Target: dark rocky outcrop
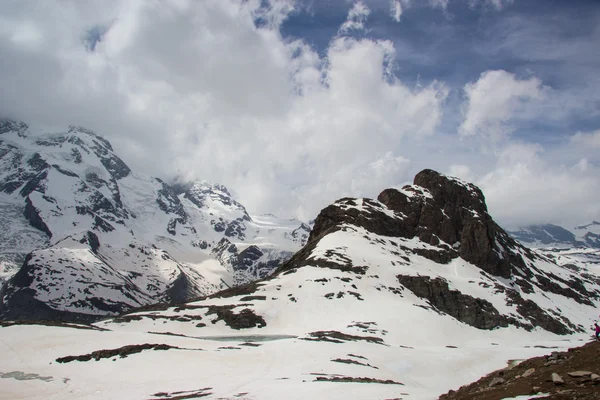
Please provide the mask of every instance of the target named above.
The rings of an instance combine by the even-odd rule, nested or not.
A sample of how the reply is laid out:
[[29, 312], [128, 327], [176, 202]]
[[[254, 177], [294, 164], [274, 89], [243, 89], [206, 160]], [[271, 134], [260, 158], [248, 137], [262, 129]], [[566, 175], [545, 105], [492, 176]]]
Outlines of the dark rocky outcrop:
[[166, 213], [172, 213], [178, 215], [184, 223], [186, 222], [188, 217], [174, 189], [160, 179], [156, 178], [156, 181], [161, 184], [161, 188], [158, 191], [156, 201], [160, 209]]
[[98, 254], [98, 250], [100, 246], [100, 242], [98, 236], [94, 233], [90, 231], [87, 231], [83, 238], [80, 241], [80, 243], [87, 243], [90, 247], [91, 251], [95, 254]]
[[485, 300], [466, 295], [457, 290], [450, 290], [447, 282], [440, 278], [433, 279], [423, 276], [412, 276], [398, 275], [397, 277], [400, 283], [413, 292], [417, 296], [428, 300], [432, 306], [439, 311], [450, 315], [462, 322], [480, 329], [492, 329], [498, 327], [504, 327], [508, 326], [507, 318], [500, 314], [496, 308], [489, 302]]
[[[476, 265], [487, 273], [509, 279], [515, 266], [525, 268], [524, 262], [518, 257], [513, 256], [506, 250], [515, 248], [519, 245], [512, 239], [496, 224], [488, 213], [483, 193], [475, 186], [442, 175], [432, 170], [423, 170], [415, 176], [414, 185], [405, 187], [403, 192], [393, 189], [386, 189], [377, 198], [390, 209], [405, 215], [404, 221], [410, 237], [418, 236], [421, 241], [432, 245], [443, 247], [440, 242], [457, 248], [456, 255]], [[409, 197], [404, 192], [415, 194]]]
[[22, 288], [16, 291], [11, 295], [7, 297], [7, 291], [13, 289], [6, 283], [0, 291], [0, 299], [4, 300], [0, 304], [0, 320], [15, 321], [47, 321], [60, 322], [93, 323], [103, 318], [102, 316], [87, 314], [62, 311], [54, 309], [35, 298], [35, 290], [28, 288]]
[[128, 345], [115, 349], [98, 350], [91, 353], [77, 356], [67, 356], [56, 359], [56, 362], [61, 363], [68, 363], [74, 361], [83, 362], [93, 360], [98, 361], [102, 359], [106, 359], [116, 357], [125, 358], [130, 355], [140, 353], [145, 350], [161, 350], [178, 349], [178, 347], [164, 344], [141, 344], [137, 345]]
[[29, 196], [25, 200], [25, 207], [23, 215], [29, 221], [30, 225], [45, 233], [50, 238], [52, 237], [52, 233], [46, 224], [43, 220], [39, 213], [39, 211], [33, 204]]
[[224, 306], [210, 306], [206, 315], [217, 315], [216, 319], [212, 320], [213, 324], [222, 320], [228, 326], [235, 330], [252, 328], [256, 327], [261, 328], [266, 326], [266, 322], [262, 316], [255, 314], [253, 310], [246, 308], [237, 313], [234, 312], [235, 305], [228, 305]]
[[167, 291], [166, 296], [166, 300], [173, 304], [179, 304], [189, 300], [193, 298], [198, 297], [201, 292], [193, 283], [185, 273], [181, 272], [178, 276]]
[[337, 331], [318, 331], [309, 333], [307, 337], [303, 338], [303, 340], [310, 341], [321, 341], [335, 343], [343, 343], [349, 341], [364, 341], [369, 343], [385, 345], [384, 341], [380, 338], [375, 336], [361, 336], [348, 334]]

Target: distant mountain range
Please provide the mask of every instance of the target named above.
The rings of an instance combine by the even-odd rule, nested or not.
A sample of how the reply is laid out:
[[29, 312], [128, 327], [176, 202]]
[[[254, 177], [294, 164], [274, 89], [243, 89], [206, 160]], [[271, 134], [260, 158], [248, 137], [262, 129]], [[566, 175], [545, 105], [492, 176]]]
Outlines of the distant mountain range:
[[253, 217], [235, 200], [225, 186], [205, 182], [171, 185], [161, 179], [134, 172], [117, 156], [109, 142], [88, 129], [72, 126], [61, 132], [32, 131], [25, 122], [0, 119], [0, 283], [7, 281], [1, 292], [0, 314], [6, 318], [71, 319], [92, 320], [104, 315], [115, 315], [137, 307], [159, 302], [180, 302], [267, 276], [306, 242], [311, 227], [297, 220], [283, 220], [273, 216]]
[[509, 234], [528, 247], [539, 248], [562, 248], [585, 247], [600, 249], [600, 222], [594, 221], [589, 224], [575, 227], [571, 231], [559, 226], [551, 224], [533, 225], [525, 227], [515, 231], [509, 231]]

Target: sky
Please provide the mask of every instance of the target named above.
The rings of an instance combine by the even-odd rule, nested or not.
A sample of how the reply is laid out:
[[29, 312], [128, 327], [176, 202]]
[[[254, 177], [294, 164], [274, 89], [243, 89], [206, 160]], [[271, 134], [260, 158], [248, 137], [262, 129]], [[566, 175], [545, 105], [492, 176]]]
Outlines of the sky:
[[199, 0], [60, 0], [7, 0], [0, 2], [0, 115], [56, 131], [72, 124], [88, 127], [110, 140], [117, 154], [134, 170], [172, 181], [206, 180], [224, 184], [252, 214], [269, 213], [308, 220], [333, 201], [344, 196], [376, 197], [384, 188], [408, 185], [419, 170], [430, 168], [477, 184], [484, 192], [491, 215], [506, 228], [551, 222], [569, 227], [600, 219], [600, 3], [595, 0]]

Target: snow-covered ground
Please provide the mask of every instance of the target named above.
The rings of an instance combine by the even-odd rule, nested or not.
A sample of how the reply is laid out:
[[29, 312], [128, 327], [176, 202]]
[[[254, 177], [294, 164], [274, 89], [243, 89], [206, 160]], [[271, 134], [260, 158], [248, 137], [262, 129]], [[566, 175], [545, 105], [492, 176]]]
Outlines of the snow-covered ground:
[[[122, 329], [104, 332], [60, 327], [32, 326], [15, 326], [0, 328], [0, 348], [3, 356], [0, 371], [0, 399], [137, 399], [162, 398], [157, 393], [171, 393], [173, 397], [190, 392], [209, 394], [208, 398], [241, 399], [376, 399], [397, 398], [431, 400], [450, 389], [455, 389], [507, 364], [508, 360], [523, 359], [582, 344], [588, 338], [584, 335], [561, 337], [542, 332], [527, 333], [515, 328], [492, 331], [482, 331], [459, 324], [449, 331], [445, 330], [448, 324], [435, 324], [423, 319], [416, 327], [412, 318], [404, 322], [401, 315], [387, 328], [394, 328], [385, 336], [385, 345], [360, 341], [337, 343], [305, 341], [301, 337], [252, 342], [257, 347], [248, 345], [248, 336], [277, 332], [277, 328], [240, 333], [226, 341], [201, 339], [203, 335], [190, 329], [185, 333], [196, 334], [197, 338], [162, 335]], [[94, 351], [144, 343], [166, 344], [180, 349], [148, 350], [122, 358], [115, 356], [106, 359], [57, 363], [56, 358], [87, 354]], [[332, 378], [338, 376], [390, 380], [400, 384], [337, 382], [317, 381], [318, 377]], [[157, 319], [156, 325], [177, 332], [177, 328]], [[216, 327], [212, 332], [233, 335], [230, 330]], [[360, 364], [347, 364], [332, 360], [352, 360]], [[27, 380], [17, 379], [19, 372], [26, 374]], [[421, 335], [425, 329], [431, 330], [431, 334]], [[352, 329], [355, 334], [366, 334]], [[156, 326], [146, 326], [151, 331]]]
[[[518, 316], [513, 307], [504, 303], [492, 284], [495, 278], [480, 274], [475, 266], [459, 259], [443, 266], [411, 253], [410, 263], [403, 259], [410, 253], [397, 252], [403, 246], [428, 247], [419, 241], [383, 237], [349, 226], [324, 237], [308, 257], [318, 262], [328, 250], [337, 249], [341, 267], [349, 258], [354, 265], [369, 266], [364, 273], [307, 264], [241, 291], [169, 308], [165, 307], [126, 315], [93, 324], [104, 331], [30, 325], [0, 327], [0, 346], [3, 356], [0, 368], [0, 398], [61, 399], [157, 399], [196, 394], [218, 399], [389, 399], [394, 398], [430, 400], [451, 389], [455, 389], [513, 361], [549, 353], [580, 345], [591, 338], [589, 333], [559, 336], [539, 328], [529, 331], [513, 326], [488, 330], [477, 329], [434, 309], [431, 304], [400, 285], [395, 274], [440, 276], [461, 292], [489, 301], [504, 314]], [[534, 292], [526, 295], [545, 309], [557, 311], [585, 329], [598, 314], [598, 309], [552, 293]], [[147, 350], [122, 358], [115, 356], [95, 360], [60, 363], [56, 359], [141, 344], [161, 344], [177, 347], [166, 350]], [[547, 262], [543, 266], [549, 273], [566, 275], [569, 270]], [[585, 274], [595, 274], [586, 263], [571, 259]]]

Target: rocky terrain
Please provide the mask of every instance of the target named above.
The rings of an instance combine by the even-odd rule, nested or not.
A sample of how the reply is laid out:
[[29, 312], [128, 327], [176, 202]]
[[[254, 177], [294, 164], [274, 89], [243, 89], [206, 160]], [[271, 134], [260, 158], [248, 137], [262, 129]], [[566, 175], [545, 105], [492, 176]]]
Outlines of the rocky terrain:
[[600, 341], [594, 341], [579, 347], [575, 347], [562, 352], [554, 351], [547, 355], [524, 360], [512, 360], [508, 367], [491, 373], [472, 384], [463, 386], [459, 389], [440, 396], [439, 400], [498, 400], [516, 397], [545, 399], [554, 400], [573, 400], [577, 399], [586, 400], [600, 399]]
[[278, 219], [274, 217], [252, 217], [224, 186], [202, 182], [171, 185], [163, 180], [134, 172], [118, 156], [108, 141], [88, 129], [72, 126], [61, 132], [39, 131], [22, 122], [0, 119], [0, 285], [6, 281], [0, 292], [0, 318], [51, 319], [91, 321], [157, 302], [181, 302], [266, 276], [305, 243], [310, 228], [299, 221]]

